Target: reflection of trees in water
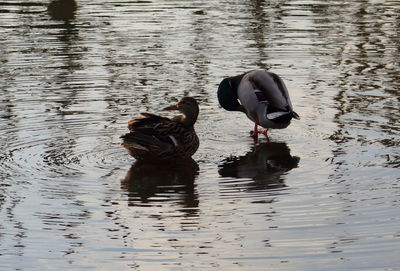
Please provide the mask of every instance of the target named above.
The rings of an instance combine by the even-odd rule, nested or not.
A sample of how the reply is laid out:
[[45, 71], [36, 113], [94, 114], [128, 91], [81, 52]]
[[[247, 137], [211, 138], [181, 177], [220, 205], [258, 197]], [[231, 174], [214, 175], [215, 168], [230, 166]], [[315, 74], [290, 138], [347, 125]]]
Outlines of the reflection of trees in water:
[[[58, 29], [60, 30], [56, 34], [57, 40], [58, 38], [63, 46], [64, 47], [58, 48], [62, 50], [62, 55], [67, 56], [67, 61], [65, 64], [58, 67], [62, 69], [64, 68], [71, 72], [82, 67], [77, 61], [82, 57], [80, 53], [85, 49], [76, 47], [76, 43], [79, 37], [78, 34], [78, 30], [74, 24], [75, 14], [77, 9], [77, 5], [75, 0], [54, 0], [49, 3], [48, 8], [48, 12], [52, 20], [58, 21], [57, 25], [51, 25], [48, 27]], [[63, 74], [64, 76], [67, 74]]]
[[[249, 178], [253, 181], [248, 184], [248, 190], [262, 190], [285, 187], [284, 179], [283, 175], [292, 169], [297, 167], [299, 162], [300, 158], [290, 154], [290, 150], [286, 144], [287, 143], [270, 142], [256, 145], [247, 153], [243, 156], [226, 158], [219, 167], [219, 173], [221, 177], [240, 178]], [[232, 185], [235, 185], [233, 181]]]
[[368, 2], [361, 1], [348, 6], [322, 6], [312, 8], [314, 13], [320, 13], [326, 27], [324, 32], [337, 46], [334, 56], [335, 61], [329, 64], [329, 68], [339, 71], [339, 76], [335, 76], [333, 84], [338, 87], [338, 91], [334, 98], [337, 111], [334, 120], [339, 128], [330, 137], [337, 145], [337, 149], [333, 151], [335, 156], [355, 155], [346, 150], [360, 144], [362, 146], [374, 144], [384, 146], [375, 162], [390, 167], [400, 167], [400, 155], [397, 150], [400, 143], [398, 136], [400, 129], [398, 121], [400, 114], [398, 107], [400, 99], [400, 76], [398, 72], [400, 65], [399, 60], [400, 54], [397, 45], [400, 41], [398, 26], [400, 7], [388, 4], [376, 4]]
[[135, 162], [129, 170], [121, 183], [121, 189], [128, 191], [128, 202], [129, 206], [136, 206], [157, 205], [165, 203], [179, 204], [188, 215], [192, 215], [197, 212], [198, 202], [198, 196], [195, 192], [195, 186], [194, 182], [199, 170], [198, 164], [192, 159], [184, 160], [171, 161], [163, 163], [159, 162], [155, 163]]
[[255, 20], [249, 22], [249, 29], [248, 33], [250, 37], [250, 39], [254, 41], [254, 46], [258, 51], [259, 57], [255, 63], [257, 67], [267, 69], [267, 65], [264, 63], [267, 59], [267, 55], [266, 51], [267, 47], [267, 43], [266, 38], [268, 37], [267, 30], [268, 32], [268, 27], [271, 23], [270, 18], [266, 13], [265, 5], [266, 5], [265, 0], [251, 0], [249, 6], [251, 14]]
[[204, 12], [193, 12], [192, 15], [192, 19], [190, 32], [192, 41], [190, 44], [192, 49], [191, 53], [187, 55], [189, 66], [193, 66], [193, 71], [190, 71], [194, 78], [192, 85], [187, 89], [185, 90], [184, 95], [193, 95], [201, 97], [205, 101], [209, 100], [208, 94], [206, 86], [209, 84], [210, 75], [209, 72], [209, 68], [210, 60], [207, 51], [209, 47], [210, 33], [210, 25], [206, 17]]
[[[347, 217], [359, 215], [360, 193], [367, 197], [371, 195], [366, 189], [380, 190], [383, 196], [384, 185], [390, 186], [390, 182], [397, 182], [392, 174], [393, 170], [381, 170], [382, 167], [400, 167], [400, 158], [398, 150], [400, 143], [398, 136], [400, 129], [398, 122], [400, 115], [398, 105], [400, 96], [399, 51], [395, 49], [400, 41], [397, 22], [400, 14], [400, 6], [391, 4], [387, 1], [380, 2], [364, 1], [348, 1], [338, 5], [324, 5], [313, 6], [312, 10], [316, 15], [315, 24], [321, 26], [318, 32], [318, 40], [323, 42], [323, 53], [331, 56], [332, 61], [324, 66], [332, 78], [327, 78], [327, 83], [335, 90], [334, 101], [333, 105], [336, 113], [333, 120], [337, 126], [336, 130], [328, 137], [335, 143], [332, 149], [334, 170], [329, 177], [331, 181], [340, 184], [332, 196], [333, 200], [340, 202], [338, 218], [342, 215], [343, 224], [350, 224], [354, 222]], [[351, 231], [337, 235], [328, 249], [331, 253], [341, 252], [346, 245], [357, 242], [362, 236], [355, 236]], [[373, 170], [375, 176], [368, 176]], [[374, 200], [369, 197], [362, 200]]]
[[[2, 256], [4, 252], [8, 251], [3, 249], [12, 244], [13, 248], [11, 254], [22, 256], [24, 253], [25, 246], [24, 243], [24, 239], [27, 235], [27, 230], [24, 226], [24, 224], [15, 214], [15, 210], [19, 204], [23, 201], [23, 198], [13, 191], [13, 187], [8, 187], [3, 181], [3, 179], [0, 175], [0, 183], [2, 184], [0, 188], [0, 215], [2, 218], [0, 225], [0, 256]], [[13, 235], [9, 234], [4, 234], [4, 229], [9, 232], [13, 232]], [[8, 227], [13, 229], [8, 231]]]
[[268, 69], [271, 67], [268, 63], [269, 57], [268, 53], [271, 47], [276, 46], [277, 40], [271, 38], [272, 36], [276, 37], [276, 33], [277, 29], [283, 29], [287, 26], [284, 25], [283, 18], [286, 16], [285, 9], [289, 4], [290, 1], [283, 0], [279, 1], [254, 0], [247, 2], [243, 2], [246, 10], [251, 19], [244, 24], [247, 40], [251, 41], [248, 47], [255, 50], [258, 56], [251, 64], [258, 68]]
[[[69, 140], [67, 145], [59, 136], [60, 128], [58, 123], [53, 135], [42, 121], [46, 121], [46, 113], [40, 111], [44, 103], [53, 104], [49, 99], [49, 95], [57, 96], [58, 88], [54, 88], [54, 75], [59, 70], [53, 66], [50, 72], [47, 65], [53, 65], [53, 61], [45, 62], [49, 57], [59, 58], [67, 52], [54, 47], [54, 43], [48, 43], [51, 32], [46, 29], [58, 28], [60, 24], [50, 25], [42, 18], [38, 19], [40, 13], [36, 11], [37, 7], [43, 7], [46, 3], [32, 3], [28, 1], [12, 1], [0, 7], [11, 7], [7, 12], [15, 23], [11, 26], [5, 25], [4, 30], [10, 32], [10, 37], [2, 44], [0, 52], [6, 52], [0, 58], [0, 62], [8, 64], [0, 68], [0, 72], [4, 78], [0, 86], [2, 99], [0, 114], [2, 133], [0, 138], [3, 145], [4, 155], [0, 153], [0, 180], [1, 184], [0, 195], [0, 215], [4, 218], [0, 227], [11, 232], [4, 236], [0, 230], [0, 244], [2, 248], [9, 246], [13, 247], [7, 254], [23, 255], [25, 246], [24, 241], [29, 230], [24, 222], [30, 219], [19, 220], [14, 211], [24, 199], [24, 185], [43, 179], [45, 174], [49, 173], [53, 174], [54, 166], [66, 166], [59, 163], [74, 146], [74, 140]], [[64, 237], [71, 240], [71, 247], [77, 244], [77, 235], [67, 234], [69, 230], [83, 223], [88, 217], [87, 211], [72, 213], [69, 209], [68, 213], [42, 212], [36, 212], [32, 215], [40, 218], [46, 229], [59, 230], [66, 232]], [[76, 186], [67, 187], [60, 193], [60, 183], [54, 182], [48, 182], [41, 191], [43, 198], [60, 200], [64, 199], [76, 206], [81, 204], [76, 198]], [[49, 5], [49, 15], [55, 20], [72, 20], [74, 16], [59, 18], [60, 7], [55, 7], [54, 4], [63, 3], [62, 10], [64, 14], [69, 12], [65, 5], [66, 2], [76, 5], [75, 1], [52, 1]], [[62, 35], [58, 36], [60, 42], [56, 45], [67, 44], [65, 48], [70, 48], [70, 42], [75, 39], [73, 27], [67, 25], [63, 22], [61, 29]], [[37, 153], [36, 147], [42, 144], [44, 134], [47, 138], [44, 154]], [[28, 163], [31, 157], [43, 157], [43, 163], [37, 168], [38, 164]], [[17, 108], [34, 108], [38, 106], [35, 114], [29, 115]], [[31, 60], [24, 65], [24, 61], [31, 58], [43, 60], [44, 68]], [[51, 92], [46, 89], [45, 80], [52, 85]], [[25, 85], [20, 82], [29, 82], [32, 86], [31, 90]], [[18, 157], [27, 155], [25, 162]], [[50, 115], [49, 120], [54, 121], [55, 115]], [[25, 138], [21, 136], [21, 131], [26, 131]], [[24, 175], [30, 176], [22, 181]], [[11, 235], [13, 240], [7, 240]], [[58, 92], [64, 94], [66, 90]], [[65, 100], [61, 98], [53, 100]], [[60, 129], [64, 132], [68, 129]], [[46, 168], [46, 172], [41, 171]]]
[[[58, 97], [49, 112], [54, 112], [57, 116], [51, 115], [47, 121], [54, 121], [54, 118], [59, 118], [58, 125], [49, 129], [55, 134], [46, 141], [47, 149], [43, 155], [43, 162], [51, 167], [58, 166], [65, 166], [71, 162], [75, 163], [79, 162], [76, 154], [76, 148], [77, 144], [74, 127], [76, 124], [70, 119], [70, 115], [76, 115], [78, 112], [70, 112], [69, 107], [82, 102], [78, 97], [81, 90], [73, 83], [76, 79], [74, 73], [82, 68], [81, 62], [83, 49], [76, 46], [79, 38], [78, 31], [74, 23], [75, 15], [78, 7], [75, 0], [52, 0], [48, 5], [48, 13], [51, 19], [58, 22], [47, 27], [56, 30], [56, 32], [49, 31], [50, 35], [55, 35], [58, 40], [57, 47], [47, 52], [56, 60], [57, 65], [54, 70], [47, 79], [47, 83], [51, 87], [42, 92], [44, 96], [52, 95]], [[65, 56], [60, 59], [60, 55]], [[69, 173], [65, 172], [66, 176]]]

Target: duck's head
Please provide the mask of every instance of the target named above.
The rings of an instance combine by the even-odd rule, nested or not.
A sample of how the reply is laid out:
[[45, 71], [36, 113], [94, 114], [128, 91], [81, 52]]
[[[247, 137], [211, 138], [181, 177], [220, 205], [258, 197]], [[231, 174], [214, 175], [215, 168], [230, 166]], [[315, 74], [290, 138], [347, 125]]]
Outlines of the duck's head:
[[180, 100], [174, 105], [164, 108], [164, 110], [177, 110], [183, 114], [183, 115], [175, 117], [174, 120], [176, 120], [180, 122], [184, 125], [189, 127], [194, 125], [197, 119], [199, 112], [199, 107], [197, 102], [195, 98], [189, 97], [184, 97]]
[[231, 111], [242, 111], [243, 113], [243, 108], [239, 102], [238, 99], [237, 90], [241, 80], [243, 78], [244, 74], [234, 77], [230, 77], [223, 79], [219, 85], [217, 94], [220, 105], [226, 110]]

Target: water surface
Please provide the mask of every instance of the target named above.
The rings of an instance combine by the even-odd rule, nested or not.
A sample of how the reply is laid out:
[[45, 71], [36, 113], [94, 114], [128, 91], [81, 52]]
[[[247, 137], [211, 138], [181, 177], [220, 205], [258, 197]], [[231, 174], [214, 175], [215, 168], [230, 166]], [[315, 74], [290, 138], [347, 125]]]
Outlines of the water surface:
[[[399, 241], [400, 117], [400, 5], [395, 0], [319, 1], [136, 1], [38, 0], [32, 1], [0, 1], [0, 143], [0, 269], [5, 270], [116, 270], [398, 270]], [[126, 133], [126, 122], [142, 111], [157, 113], [184, 95], [190, 95], [199, 99], [201, 112], [196, 127], [202, 144], [192, 160], [172, 167], [136, 163], [119, 145], [119, 135]], [[255, 68], [268, 69], [279, 74], [288, 86], [295, 109], [303, 117], [284, 130], [271, 131], [269, 143], [263, 138], [256, 144], [248, 135], [253, 125], [243, 114], [226, 112], [217, 105], [216, 89], [221, 79]]]

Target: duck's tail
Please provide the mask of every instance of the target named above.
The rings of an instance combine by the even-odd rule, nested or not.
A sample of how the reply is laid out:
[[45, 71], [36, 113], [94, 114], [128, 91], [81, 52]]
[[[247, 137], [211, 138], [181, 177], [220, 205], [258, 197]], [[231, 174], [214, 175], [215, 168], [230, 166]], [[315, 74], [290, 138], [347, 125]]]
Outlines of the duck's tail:
[[290, 122], [292, 118], [299, 120], [300, 118], [300, 116], [295, 112], [289, 109], [290, 110], [284, 111], [284, 110], [271, 107], [268, 107], [266, 116], [267, 118], [268, 119], [274, 122], [281, 123], [285, 123]]
[[175, 138], [171, 136], [161, 136], [149, 135], [139, 132], [131, 132], [119, 137], [123, 139], [122, 146], [140, 150], [149, 151], [152, 147], [156, 147], [161, 149], [164, 148], [168, 148], [172, 146], [176, 146], [177, 142]]

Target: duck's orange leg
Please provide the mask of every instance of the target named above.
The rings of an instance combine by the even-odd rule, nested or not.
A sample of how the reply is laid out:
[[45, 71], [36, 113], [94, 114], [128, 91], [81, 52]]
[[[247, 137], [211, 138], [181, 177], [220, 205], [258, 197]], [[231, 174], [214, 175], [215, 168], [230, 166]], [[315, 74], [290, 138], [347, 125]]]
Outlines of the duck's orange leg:
[[258, 138], [258, 125], [256, 121], [255, 123], [254, 128], [251, 132], [250, 130], [250, 136], [254, 138], [256, 141]]
[[258, 140], [258, 134], [263, 134], [267, 139], [269, 141], [268, 133], [268, 129], [258, 129], [258, 125], [259, 124], [255, 123], [254, 128], [250, 133], [250, 136], [254, 138], [256, 140]]
[[254, 121], [255, 124], [254, 127], [253, 131], [250, 132], [250, 136], [254, 138], [256, 140], [258, 140], [258, 134], [262, 134], [266, 136], [266, 137], [269, 142], [268, 133], [267, 135], [268, 129], [261, 129], [259, 130], [258, 128], [259, 122], [257, 117]]
[[268, 137], [268, 133], [269, 129], [263, 129], [256, 131], [260, 134], [262, 134]]

